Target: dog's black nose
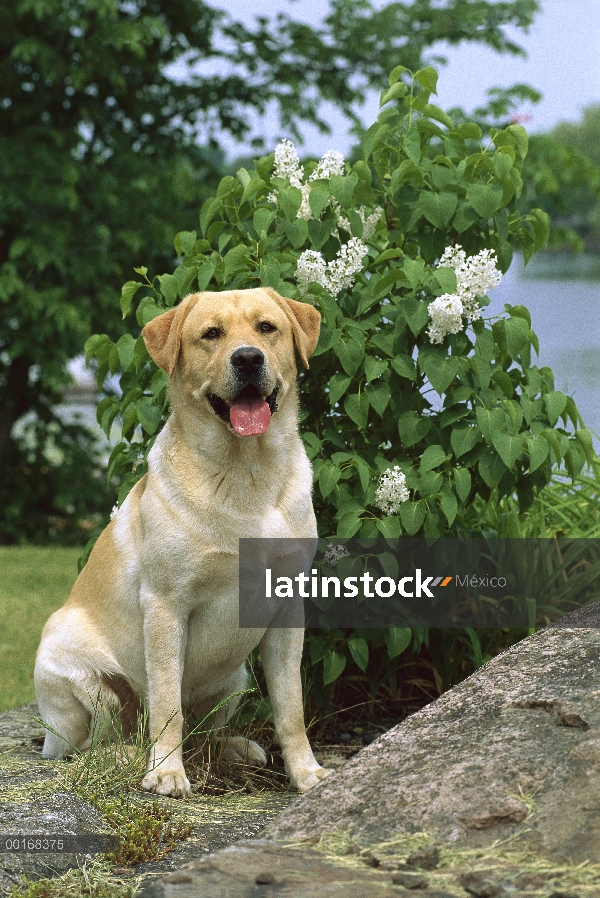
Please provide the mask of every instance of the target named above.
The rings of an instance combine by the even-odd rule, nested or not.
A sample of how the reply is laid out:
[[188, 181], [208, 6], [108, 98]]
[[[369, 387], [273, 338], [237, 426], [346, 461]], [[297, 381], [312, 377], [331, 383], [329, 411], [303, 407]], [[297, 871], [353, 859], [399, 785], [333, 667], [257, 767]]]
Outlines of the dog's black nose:
[[240, 347], [234, 351], [231, 357], [231, 364], [238, 369], [244, 374], [249, 377], [256, 373], [260, 367], [264, 364], [264, 355], [259, 349], [252, 347]]

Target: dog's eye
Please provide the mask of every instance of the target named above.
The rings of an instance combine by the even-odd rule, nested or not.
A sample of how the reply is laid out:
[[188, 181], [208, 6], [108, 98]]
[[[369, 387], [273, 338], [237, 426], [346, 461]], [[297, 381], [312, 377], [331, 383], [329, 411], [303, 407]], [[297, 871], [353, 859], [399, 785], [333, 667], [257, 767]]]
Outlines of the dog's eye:
[[222, 331], [217, 327], [212, 327], [206, 331], [203, 335], [202, 339], [212, 340], [217, 338], [222, 335]]
[[276, 327], [267, 321], [259, 322], [258, 329], [264, 333], [268, 333], [276, 331]]

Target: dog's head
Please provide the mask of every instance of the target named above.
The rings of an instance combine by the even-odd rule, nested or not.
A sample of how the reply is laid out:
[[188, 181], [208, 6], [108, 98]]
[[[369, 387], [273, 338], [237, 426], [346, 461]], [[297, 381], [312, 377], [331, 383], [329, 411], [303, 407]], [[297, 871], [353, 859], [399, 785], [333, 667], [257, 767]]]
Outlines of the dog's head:
[[143, 334], [147, 348], [153, 358], [183, 390], [185, 396], [206, 404], [214, 414], [240, 436], [259, 435], [267, 431], [278, 401], [285, 398], [296, 377], [295, 349], [306, 367], [318, 340], [321, 314], [310, 305], [282, 297], [269, 287], [216, 293], [198, 293], [186, 297], [179, 306], [155, 318], [144, 327]]

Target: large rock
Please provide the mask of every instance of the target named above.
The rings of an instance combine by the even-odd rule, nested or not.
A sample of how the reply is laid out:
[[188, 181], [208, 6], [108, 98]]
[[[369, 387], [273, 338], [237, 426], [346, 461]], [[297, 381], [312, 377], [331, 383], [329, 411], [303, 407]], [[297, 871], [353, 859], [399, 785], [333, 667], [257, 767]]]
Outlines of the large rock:
[[474, 675], [378, 739], [338, 771], [273, 820], [266, 833], [274, 839], [305, 840], [328, 832], [348, 830], [361, 843], [378, 843], [412, 833], [427, 832], [438, 842], [464, 846], [488, 846], [497, 840], [510, 837], [542, 857], [575, 862], [600, 862], [600, 633], [600, 604], [563, 619], [558, 626], [543, 630], [517, 644], [481, 668]]

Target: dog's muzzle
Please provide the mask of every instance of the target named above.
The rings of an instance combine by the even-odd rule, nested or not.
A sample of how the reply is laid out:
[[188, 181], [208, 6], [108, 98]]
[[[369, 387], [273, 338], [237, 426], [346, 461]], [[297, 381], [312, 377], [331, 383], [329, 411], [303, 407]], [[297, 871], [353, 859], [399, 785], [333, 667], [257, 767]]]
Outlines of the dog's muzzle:
[[231, 364], [234, 371], [235, 381], [240, 387], [233, 400], [227, 401], [215, 394], [209, 393], [207, 398], [216, 414], [240, 436], [259, 435], [265, 433], [269, 426], [272, 414], [277, 410], [277, 388], [265, 396], [263, 383], [266, 378], [263, 353], [255, 347], [244, 346], [235, 350], [231, 357]]

